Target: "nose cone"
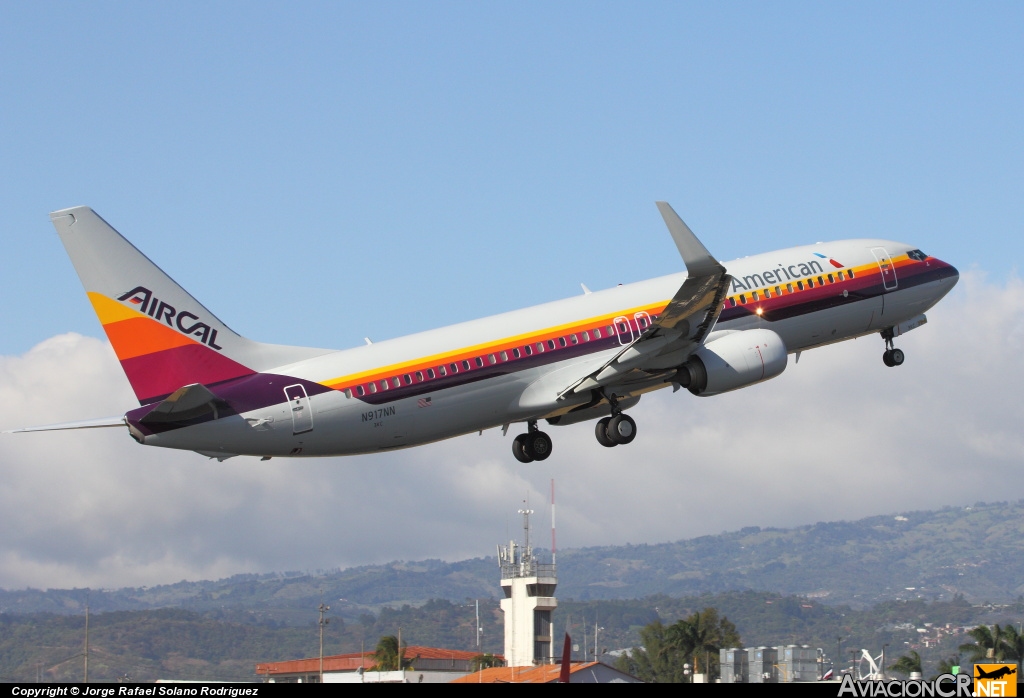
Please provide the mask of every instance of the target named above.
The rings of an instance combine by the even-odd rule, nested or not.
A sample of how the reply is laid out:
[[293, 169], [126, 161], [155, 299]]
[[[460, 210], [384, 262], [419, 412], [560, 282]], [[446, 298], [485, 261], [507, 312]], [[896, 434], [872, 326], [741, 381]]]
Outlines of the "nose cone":
[[940, 261], [940, 264], [944, 267], [945, 275], [944, 277], [947, 282], [950, 289], [955, 286], [959, 279], [959, 272], [953, 265]]
[[930, 258], [927, 263], [930, 268], [929, 276], [937, 283], [940, 290], [938, 298], [945, 296], [957, 283], [959, 279], [959, 271], [952, 265], [936, 258]]

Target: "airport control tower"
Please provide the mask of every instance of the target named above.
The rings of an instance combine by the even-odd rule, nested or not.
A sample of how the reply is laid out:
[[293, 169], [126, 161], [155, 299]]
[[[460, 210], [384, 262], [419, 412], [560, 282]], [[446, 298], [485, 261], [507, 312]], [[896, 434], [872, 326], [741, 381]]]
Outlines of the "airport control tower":
[[523, 515], [524, 545], [520, 546], [513, 540], [508, 545], [498, 547], [498, 555], [501, 574], [501, 584], [505, 597], [499, 602], [504, 615], [505, 636], [504, 655], [508, 667], [530, 666], [552, 662], [552, 612], [558, 605], [554, 596], [557, 580], [554, 560], [549, 564], [542, 564], [534, 554], [530, 541], [529, 509], [522, 509], [518, 512]]

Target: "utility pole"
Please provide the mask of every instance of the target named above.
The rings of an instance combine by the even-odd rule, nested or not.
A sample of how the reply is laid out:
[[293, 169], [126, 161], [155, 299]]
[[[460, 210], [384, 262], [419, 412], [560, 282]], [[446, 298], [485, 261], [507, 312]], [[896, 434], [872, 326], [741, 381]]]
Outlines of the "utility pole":
[[842, 637], [837, 635], [837, 652], [833, 661], [833, 679], [839, 679], [839, 663], [841, 660], [841, 643]]
[[321, 601], [319, 608], [319, 678], [319, 682], [323, 684], [323, 640], [324, 628], [329, 622], [330, 619], [325, 617], [326, 612], [330, 610], [330, 607], [326, 605]]
[[87, 600], [85, 611], [85, 641], [84, 664], [84, 683], [88, 683], [89, 679], [88, 673], [89, 651], [89, 605]]
[[479, 600], [477, 599], [475, 604], [476, 606], [476, 649], [478, 654], [480, 654], [481, 646], [481, 639], [480, 634], [482, 629], [480, 625], [479, 606]]

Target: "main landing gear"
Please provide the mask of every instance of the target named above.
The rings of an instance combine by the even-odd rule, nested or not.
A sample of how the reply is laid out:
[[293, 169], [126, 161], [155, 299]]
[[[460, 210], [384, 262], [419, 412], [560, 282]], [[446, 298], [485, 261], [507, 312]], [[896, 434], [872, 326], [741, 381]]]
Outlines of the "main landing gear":
[[901, 366], [904, 362], [905, 356], [903, 351], [893, 346], [893, 328], [881, 331], [881, 335], [885, 341], [886, 350], [883, 354], [883, 363], [889, 367]]
[[528, 426], [528, 433], [516, 436], [512, 445], [514, 457], [522, 463], [528, 463], [534, 461], [544, 461], [552, 452], [552, 440], [546, 433], [539, 431], [536, 421], [529, 421]]
[[600, 419], [595, 426], [595, 435], [597, 440], [602, 446], [609, 447], [628, 444], [633, 441], [636, 435], [636, 422], [619, 408], [615, 396], [611, 394], [608, 398], [613, 415]]

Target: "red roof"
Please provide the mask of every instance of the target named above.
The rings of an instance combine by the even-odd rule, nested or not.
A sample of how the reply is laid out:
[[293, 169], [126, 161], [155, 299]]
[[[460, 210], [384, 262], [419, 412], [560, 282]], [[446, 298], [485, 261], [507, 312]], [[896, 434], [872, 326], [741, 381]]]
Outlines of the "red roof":
[[[490, 668], [455, 679], [450, 683], [554, 683], [558, 681], [561, 668], [561, 664], [545, 664], [547, 665], [516, 667], [502, 667]], [[596, 666], [600, 662], [588, 662], [584, 663], [574, 663], [570, 665], [570, 674]]]
[[[319, 657], [286, 661], [260, 663], [256, 664], [256, 673], [263, 676], [272, 675], [319, 672], [320, 664]], [[371, 651], [337, 655], [323, 656], [323, 671], [355, 671], [361, 666], [367, 670], [371, 669], [374, 663]], [[404, 657], [413, 661], [417, 658], [428, 659], [440, 659], [471, 660], [481, 654], [477, 652], [409, 645], [404, 648]]]

